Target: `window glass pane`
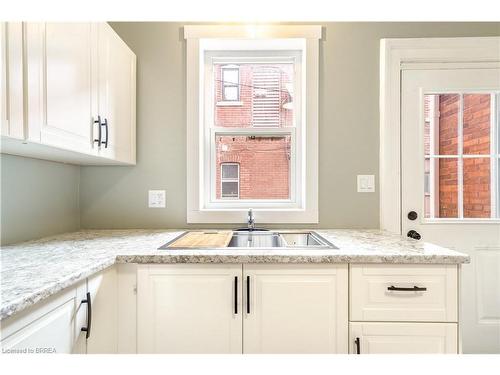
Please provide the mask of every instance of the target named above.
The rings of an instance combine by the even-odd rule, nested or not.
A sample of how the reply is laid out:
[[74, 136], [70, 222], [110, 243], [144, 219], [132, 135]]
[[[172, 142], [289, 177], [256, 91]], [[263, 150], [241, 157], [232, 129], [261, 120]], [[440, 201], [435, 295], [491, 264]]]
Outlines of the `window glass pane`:
[[[293, 63], [239, 63], [239, 79], [236, 71], [223, 69], [228, 64], [214, 64], [214, 85], [214, 125], [220, 127], [239, 127], [243, 128], [262, 127], [283, 127], [294, 126], [294, 67]], [[230, 101], [235, 100], [241, 101], [241, 105], [224, 105], [223, 101]], [[224, 82], [238, 83], [238, 88], [219, 83]]]
[[256, 136], [216, 135], [216, 186], [217, 198], [220, 198], [221, 185], [220, 164], [231, 162], [238, 162], [240, 167], [240, 199], [290, 199], [290, 173], [291, 139], [290, 135], [282, 136]]
[[232, 86], [228, 86], [224, 87], [224, 95], [223, 100], [234, 101], [238, 100], [238, 87]]
[[491, 162], [491, 158], [463, 158], [463, 188], [464, 218], [491, 218], [491, 179], [490, 174]]
[[425, 217], [430, 218], [459, 218], [458, 203], [458, 158], [433, 158], [426, 162], [429, 175], [430, 194], [424, 194], [424, 199]]
[[225, 84], [231, 84], [235, 85], [238, 84], [239, 78], [239, 70], [235, 69], [224, 69], [222, 70], [223, 74], [223, 80]]
[[221, 193], [223, 198], [238, 198], [238, 182], [233, 182], [223, 181], [222, 184], [222, 193]]
[[426, 155], [458, 155], [458, 118], [460, 103], [460, 96], [457, 94], [429, 94], [424, 96], [424, 146]]
[[490, 100], [491, 96], [490, 94], [464, 94], [463, 99], [463, 154], [477, 154], [490, 155], [490, 150], [491, 104]]
[[222, 178], [225, 179], [237, 179], [238, 177], [238, 165], [234, 164], [223, 164], [222, 167]]

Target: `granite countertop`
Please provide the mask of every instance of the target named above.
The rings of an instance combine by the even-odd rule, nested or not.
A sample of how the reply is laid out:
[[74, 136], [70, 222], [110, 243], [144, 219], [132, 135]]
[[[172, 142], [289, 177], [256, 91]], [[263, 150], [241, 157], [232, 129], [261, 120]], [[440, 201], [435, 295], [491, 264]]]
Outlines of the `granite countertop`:
[[116, 263], [395, 263], [450, 264], [468, 263], [470, 259], [467, 255], [427, 243], [404, 238], [400, 236], [376, 230], [315, 230], [339, 249], [249, 249], [158, 250], [158, 248], [184, 232], [183, 230], [89, 230], [70, 233], [2, 247], [1, 251], [0, 284], [0, 320], [8, 317], [96, 273]]

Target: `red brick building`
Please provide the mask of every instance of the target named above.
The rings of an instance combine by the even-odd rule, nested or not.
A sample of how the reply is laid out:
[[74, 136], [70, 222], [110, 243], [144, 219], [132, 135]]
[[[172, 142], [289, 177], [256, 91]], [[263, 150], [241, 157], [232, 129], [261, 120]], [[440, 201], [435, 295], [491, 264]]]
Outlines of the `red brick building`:
[[[293, 126], [292, 85], [293, 64], [253, 64], [225, 65], [215, 64], [215, 94], [214, 125], [220, 127], [251, 128], [280, 128]], [[291, 141], [290, 136], [255, 136], [234, 134], [234, 136], [218, 136], [216, 140], [216, 197], [227, 199], [290, 199], [290, 175]]]

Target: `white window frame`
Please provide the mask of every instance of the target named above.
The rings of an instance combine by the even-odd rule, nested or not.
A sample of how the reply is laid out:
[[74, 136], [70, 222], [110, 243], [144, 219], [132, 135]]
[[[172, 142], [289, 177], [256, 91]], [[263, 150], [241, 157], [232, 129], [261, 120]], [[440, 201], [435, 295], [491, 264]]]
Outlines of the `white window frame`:
[[[256, 220], [262, 223], [318, 223], [318, 126], [319, 40], [321, 36], [321, 26], [314, 25], [300, 26], [287, 26], [283, 25], [250, 27], [244, 26], [204, 26], [190, 25], [183, 28], [187, 44], [187, 169], [187, 223], [238, 223], [244, 220], [247, 209], [253, 207]], [[293, 137], [298, 137], [299, 128], [303, 129], [299, 139], [292, 140], [292, 144], [300, 142], [301, 155], [296, 155], [302, 163], [292, 163], [300, 166], [291, 180], [300, 175], [300, 191], [295, 191], [295, 199], [289, 202], [271, 200], [268, 202], [247, 200], [223, 206], [213, 204], [207, 191], [215, 191], [209, 187], [214, 186], [208, 175], [212, 174], [207, 166], [207, 137], [213, 137], [217, 129], [207, 132], [205, 122], [207, 108], [213, 112], [213, 106], [205, 106], [206, 99], [204, 88], [207, 76], [205, 57], [207, 51], [228, 50], [241, 51], [243, 44], [245, 50], [260, 51], [266, 50], [301, 51], [301, 78], [304, 83], [301, 87], [300, 120], [301, 126], [296, 130], [284, 128], [264, 129], [259, 127], [258, 132], [273, 135], [293, 133]], [[248, 128], [232, 129], [235, 135], [247, 135]], [[211, 150], [210, 164], [213, 162], [213, 150]]]
[[[220, 165], [220, 177], [221, 175], [220, 182], [221, 182], [220, 187], [221, 199], [239, 199], [240, 195], [240, 165], [239, 163], [227, 162], [222, 162]], [[223, 197], [223, 191], [222, 186], [223, 182], [237, 182], [238, 186], [238, 193], [237, 197]], [[237, 177], [235, 178], [224, 178], [223, 175], [223, 167], [229, 165], [236, 165], [237, 167]]]

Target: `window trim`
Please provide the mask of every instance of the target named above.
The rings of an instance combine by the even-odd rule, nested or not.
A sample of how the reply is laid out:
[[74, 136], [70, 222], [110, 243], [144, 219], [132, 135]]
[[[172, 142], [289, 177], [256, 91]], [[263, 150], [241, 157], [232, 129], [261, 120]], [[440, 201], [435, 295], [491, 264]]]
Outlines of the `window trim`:
[[[239, 26], [206, 26], [190, 25], [185, 27], [187, 57], [186, 61], [187, 85], [186, 94], [187, 106], [187, 223], [236, 223], [244, 221], [245, 213], [250, 205], [254, 210], [256, 221], [263, 223], [318, 223], [318, 106], [319, 84], [319, 40], [321, 36], [321, 25], [299, 25], [295, 26], [281, 25], [251, 28]], [[303, 68], [302, 75], [305, 83], [302, 88], [303, 110], [301, 117], [304, 122], [304, 135], [301, 140], [304, 151], [304, 164], [301, 168], [304, 184], [304, 200], [299, 207], [278, 207], [271, 208], [255, 207], [252, 202], [246, 202], [245, 207], [237, 207], [225, 209], [204, 207], [203, 187], [207, 172], [204, 167], [202, 158], [204, 137], [201, 127], [205, 114], [203, 110], [204, 96], [199, 84], [204, 75], [204, 51], [220, 49], [221, 41], [228, 50], [241, 50], [242, 41], [248, 46], [258, 46], [258, 49], [286, 50], [297, 49], [298, 45], [302, 51]]]
[[[233, 199], [239, 199], [240, 195], [240, 165], [239, 163], [231, 162], [224, 162], [220, 164], [220, 174], [221, 178], [220, 179], [221, 183], [220, 188], [220, 193], [221, 198], [219, 198], [224, 200]], [[237, 197], [223, 197], [223, 191], [222, 186], [223, 182], [237, 182], [238, 186], [238, 190]], [[236, 165], [237, 167], [237, 177], [235, 178], [224, 178], [223, 175], [223, 167], [229, 165]]]

